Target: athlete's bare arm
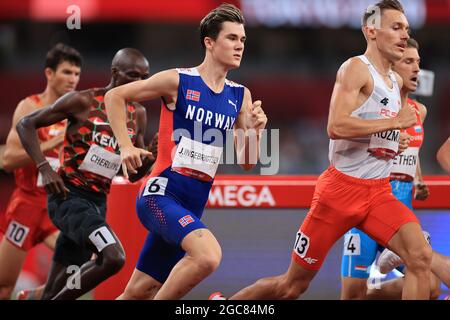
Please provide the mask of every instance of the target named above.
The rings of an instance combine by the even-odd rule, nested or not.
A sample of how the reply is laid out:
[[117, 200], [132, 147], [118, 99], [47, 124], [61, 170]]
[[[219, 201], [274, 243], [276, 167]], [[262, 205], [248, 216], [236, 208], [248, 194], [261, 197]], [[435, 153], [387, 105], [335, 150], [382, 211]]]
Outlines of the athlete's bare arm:
[[410, 107], [402, 108], [395, 118], [371, 120], [360, 119], [351, 116], [352, 112], [358, 108], [369, 96], [373, 88], [373, 82], [366, 65], [356, 57], [348, 60], [342, 65], [338, 72], [331, 100], [327, 130], [328, 134], [331, 139], [345, 139], [370, 135], [371, 134], [388, 130], [407, 128], [414, 124], [416, 120], [414, 110]]
[[174, 69], [160, 72], [145, 80], [136, 81], [131, 83], [114, 88], [107, 92], [105, 96], [105, 106], [111, 127], [120, 147], [122, 162], [122, 169], [125, 177], [128, 177], [128, 172], [135, 174], [138, 167], [142, 166], [141, 155], [146, 156], [152, 156], [150, 152], [146, 150], [137, 148], [133, 146], [128, 134], [126, 126], [126, 115], [124, 107], [126, 101], [137, 101], [149, 100], [163, 97], [167, 104], [176, 103], [176, 99], [178, 91], [179, 77], [178, 72]]
[[[32, 160], [23, 148], [16, 130], [16, 125], [20, 119], [31, 112], [35, 111], [36, 107], [30, 99], [23, 99], [18, 105], [13, 115], [12, 126], [9, 132], [6, 143], [3, 158], [3, 166], [6, 171], [10, 171], [24, 166], [32, 162]], [[61, 134], [46, 141], [40, 144], [41, 151], [44, 152], [51, 150], [62, 144], [64, 135]]]
[[437, 159], [442, 168], [449, 174], [450, 174], [450, 138], [448, 138], [446, 142], [441, 146], [437, 153]]
[[23, 147], [33, 160], [39, 167], [39, 169], [43, 176], [43, 183], [48, 193], [65, 193], [65, 189], [64, 184], [59, 176], [50, 166], [40, 148], [36, 129], [52, 125], [61, 121], [67, 119], [72, 123], [78, 122], [86, 113], [89, 108], [93, 96], [91, 90], [69, 93], [60, 98], [53, 104], [47, 107], [38, 110], [22, 118], [17, 124], [16, 129]]
[[[234, 126], [234, 138], [238, 164], [245, 170], [251, 170], [256, 164], [259, 158], [261, 130], [264, 129], [267, 122], [267, 118], [261, 107], [262, 104], [260, 100], [252, 102], [251, 92], [246, 88], [245, 88], [242, 106]], [[249, 129], [256, 129], [254, 130], [247, 130]]]
[[[142, 105], [136, 103], [136, 118], [137, 126], [136, 141], [135, 146], [138, 148], [145, 148], [144, 137], [147, 124], [147, 117], [145, 109]], [[156, 153], [151, 155], [153, 157], [145, 157], [143, 160], [143, 165], [138, 169], [136, 174], [129, 174], [129, 181], [133, 182], [137, 181], [143, 177], [149, 172], [151, 167], [155, 161]]]

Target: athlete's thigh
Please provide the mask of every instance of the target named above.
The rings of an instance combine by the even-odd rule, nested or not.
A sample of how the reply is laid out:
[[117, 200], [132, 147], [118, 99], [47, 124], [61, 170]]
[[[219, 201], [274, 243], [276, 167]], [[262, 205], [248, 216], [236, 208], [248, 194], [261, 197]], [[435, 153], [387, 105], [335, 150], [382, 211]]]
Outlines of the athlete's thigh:
[[194, 212], [183, 206], [177, 201], [171, 197], [167, 196], [157, 196], [151, 195], [149, 196], [143, 196], [137, 200], [137, 207], [138, 215], [142, 224], [151, 232], [153, 232], [161, 236], [167, 242], [174, 245], [180, 246], [185, 237], [194, 230], [207, 228]]
[[0, 286], [13, 286], [16, 282], [21, 270], [24, 261], [27, 253], [15, 246], [6, 239], [4, 236], [0, 241]]
[[27, 251], [31, 249], [37, 244], [42, 241], [40, 238], [41, 231], [40, 230], [40, 222], [43, 216], [48, 215], [44, 205], [36, 200], [36, 204], [32, 203], [32, 199], [27, 199], [22, 196], [17, 196], [9, 203], [4, 220], [4, 224], [6, 225], [5, 234], [6, 239], [13, 245], [22, 250]]
[[[178, 245], [169, 243], [158, 234], [154, 232], [150, 232], [147, 237], [139, 257], [136, 267], [137, 270], [145, 274], [150, 278], [154, 279], [161, 284], [165, 282], [169, 275], [172, 269], [176, 264], [179, 261], [184, 257], [185, 251]], [[148, 285], [151, 286], [153, 282], [149, 279], [147, 279]]]
[[391, 238], [396, 234], [403, 225], [413, 222], [414, 223], [419, 224], [418, 219], [410, 209], [392, 195], [389, 190], [380, 190], [379, 195], [374, 197], [373, 198], [371, 207], [366, 217], [357, 227], [366, 233], [377, 242], [381, 245], [386, 247]]
[[347, 219], [345, 211], [330, 207], [317, 201], [311, 208], [297, 233], [292, 254], [293, 260], [306, 269], [311, 270], [319, 270], [325, 259], [329, 251], [336, 241], [347, 231], [355, 225], [353, 219]]

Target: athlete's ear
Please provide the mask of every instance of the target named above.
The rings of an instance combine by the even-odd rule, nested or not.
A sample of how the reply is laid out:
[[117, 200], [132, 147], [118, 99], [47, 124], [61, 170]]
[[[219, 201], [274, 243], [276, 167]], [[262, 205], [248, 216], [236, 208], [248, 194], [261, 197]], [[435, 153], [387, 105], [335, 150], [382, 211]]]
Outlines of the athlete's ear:
[[114, 66], [112, 67], [111, 68], [111, 74], [113, 77], [117, 77], [118, 72], [118, 68]]
[[375, 26], [371, 25], [369, 26], [364, 26], [363, 28], [363, 32], [367, 40], [372, 40], [376, 39], [376, 30]]
[[47, 79], [47, 81], [55, 74], [55, 70], [51, 69], [53, 68], [48, 67], [46, 68], [45, 68], [44, 72]]
[[204, 40], [205, 48], [207, 49], [211, 49], [213, 45], [214, 41], [213, 39], [209, 37], [205, 37]]

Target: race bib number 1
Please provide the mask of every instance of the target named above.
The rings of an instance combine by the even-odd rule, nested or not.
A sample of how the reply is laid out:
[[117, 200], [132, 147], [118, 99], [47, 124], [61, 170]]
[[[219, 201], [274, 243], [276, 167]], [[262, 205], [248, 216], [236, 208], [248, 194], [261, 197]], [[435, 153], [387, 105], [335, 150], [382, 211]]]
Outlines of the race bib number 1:
[[99, 252], [100, 252], [106, 247], [117, 242], [107, 227], [103, 226], [93, 231], [89, 236], [89, 238], [91, 241], [96, 247]]

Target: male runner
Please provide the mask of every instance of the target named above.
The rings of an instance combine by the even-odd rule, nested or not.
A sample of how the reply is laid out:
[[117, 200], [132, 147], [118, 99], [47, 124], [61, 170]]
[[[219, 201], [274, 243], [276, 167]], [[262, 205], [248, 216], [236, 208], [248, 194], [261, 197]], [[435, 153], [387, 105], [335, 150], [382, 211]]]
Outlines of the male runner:
[[134, 172], [141, 164], [140, 155], [146, 153], [132, 146], [124, 125], [123, 106], [125, 101], [137, 101], [163, 97], [159, 135], [158, 159], [150, 177], [140, 190], [137, 201], [138, 214], [144, 226], [150, 231], [143, 248], [135, 270], [124, 292], [118, 299], [180, 299], [217, 268], [221, 260], [221, 248], [213, 234], [200, 220], [214, 179], [225, 140], [226, 130], [234, 127], [235, 133], [240, 132], [245, 139], [235, 138], [239, 162], [244, 169], [251, 169], [256, 162], [259, 146], [260, 133], [265, 127], [267, 119], [261, 107], [261, 101], [252, 102], [250, 91], [243, 86], [226, 79], [228, 71], [239, 67], [242, 59], [246, 37], [244, 27], [244, 19], [240, 10], [233, 5], [223, 4], [207, 14], [200, 23], [200, 39], [205, 52], [205, 59], [199, 66], [188, 69], [173, 69], [161, 72], [148, 79], [111, 90], [105, 97], [106, 108], [114, 132], [119, 142], [124, 171]]
[[[14, 171], [16, 186], [6, 210], [6, 215], [0, 224], [0, 228], [5, 235], [0, 243], [0, 299], [9, 299], [15, 286], [28, 251], [41, 242], [53, 250], [59, 232], [48, 217], [46, 202], [47, 197], [38, 171], [23, 148], [16, 130], [16, 124], [23, 116], [52, 104], [63, 95], [75, 89], [79, 81], [82, 58], [78, 51], [71, 47], [61, 44], [57, 44], [46, 54], [45, 73], [47, 84], [44, 92], [27, 97], [18, 104], [14, 114], [11, 128], [7, 138], [3, 156], [3, 168], [8, 171]], [[50, 163], [56, 167], [59, 165], [58, 154], [63, 141], [65, 126], [65, 122], [60, 122], [47, 127], [40, 128], [37, 133], [39, 138], [40, 148]], [[43, 286], [37, 291], [36, 298], [40, 298]]]
[[[390, 176], [390, 183], [392, 187], [392, 193], [409, 208], [412, 210], [413, 187], [415, 183], [415, 199], [424, 200], [428, 197], [429, 191], [423, 180], [419, 160], [419, 150], [423, 142], [424, 132], [422, 123], [425, 119], [427, 110], [424, 105], [409, 98], [409, 94], [417, 89], [420, 60], [418, 50], [420, 45], [411, 37], [407, 42], [407, 47], [401, 60], [395, 63], [394, 70], [402, 77], [403, 85], [401, 92], [402, 102], [413, 106], [417, 113], [417, 122], [411, 127], [402, 131], [406, 134], [409, 141], [408, 148], [396, 156]], [[385, 249], [366, 234], [357, 228], [353, 228], [345, 234], [344, 246], [341, 270], [342, 282], [341, 299], [365, 299], [367, 292], [367, 280], [370, 274], [370, 269], [378, 253]], [[382, 284], [378, 290], [372, 290], [378, 298], [400, 299], [402, 295], [403, 278], [399, 278], [394, 281], [390, 281]], [[438, 298], [440, 281], [432, 273], [431, 284], [431, 298]]]
[[[105, 221], [106, 207], [106, 195], [109, 191], [112, 179], [120, 169], [120, 159], [118, 145], [110, 127], [104, 107], [103, 99], [106, 92], [116, 86], [148, 77], [149, 68], [147, 60], [137, 49], [126, 48], [117, 52], [112, 62], [112, 80], [106, 87], [90, 89], [66, 95], [50, 106], [35, 112], [25, 117], [18, 123], [17, 128], [23, 146], [35, 163], [43, 177], [43, 183], [48, 194], [48, 209], [51, 220], [61, 231], [56, 244], [52, 268], [43, 295], [42, 299], [75, 299], [87, 292], [106, 279], [118, 272], [122, 267], [125, 260], [125, 254], [119, 240]], [[68, 119], [63, 149], [63, 162], [58, 175], [52, 168], [40, 150], [35, 132], [37, 128], [47, 126]], [[143, 140], [146, 123], [146, 111], [140, 104], [128, 103], [124, 113], [127, 124], [127, 135], [139, 148], [144, 146]], [[129, 179], [134, 181], [147, 172], [152, 161], [148, 157], [142, 171]], [[97, 256], [95, 260], [89, 260], [94, 252]]]
[[331, 165], [318, 179], [309, 213], [298, 231], [289, 268], [286, 273], [279, 276], [262, 279], [234, 295], [231, 299], [295, 299], [306, 290], [321, 266], [330, 248], [347, 231], [356, 225], [379, 243], [392, 249], [402, 257], [408, 269], [402, 297], [406, 299], [428, 299], [430, 292], [429, 275], [430, 271], [431, 249], [424, 238], [418, 220], [410, 210], [392, 195], [389, 176], [399, 144], [399, 129], [407, 129], [416, 122], [416, 111], [409, 106], [401, 107], [400, 89], [402, 85], [402, 79], [391, 71], [391, 66], [401, 59], [406, 48], [409, 26], [401, 4], [395, 0], [383, 0], [367, 10], [363, 18], [363, 32], [367, 41], [367, 49], [364, 55], [351, 58], [343, 64], [338, 72], [331, 102], [327, 129], [331, 139], [329, 156]]

